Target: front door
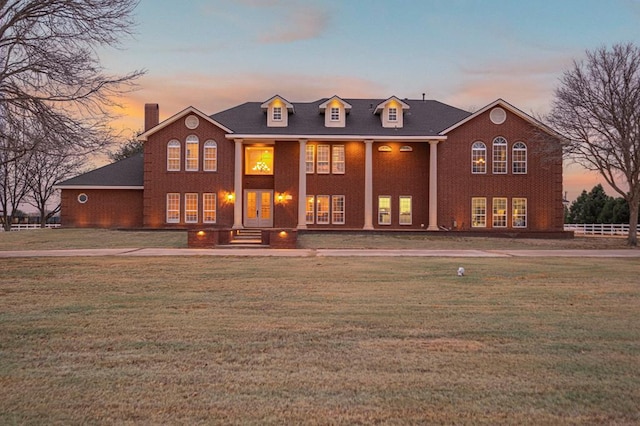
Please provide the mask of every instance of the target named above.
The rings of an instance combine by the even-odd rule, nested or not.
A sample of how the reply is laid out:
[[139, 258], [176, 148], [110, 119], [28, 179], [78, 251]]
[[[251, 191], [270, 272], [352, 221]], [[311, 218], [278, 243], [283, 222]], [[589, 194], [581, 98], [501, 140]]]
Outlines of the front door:
[[273, 206], [273, 190], [246, 190], [244, 203], [245, 207], [244, 218], [244, 226], [248, 228], [268, 228], [273, 227], [273, 218], [272, 214]]

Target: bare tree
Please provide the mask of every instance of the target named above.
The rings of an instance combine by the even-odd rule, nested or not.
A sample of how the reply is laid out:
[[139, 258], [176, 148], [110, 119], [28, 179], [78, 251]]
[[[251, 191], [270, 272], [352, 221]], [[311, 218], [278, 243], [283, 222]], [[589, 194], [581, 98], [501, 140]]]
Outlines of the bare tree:
[[[118, 96], [132, 89], [133, 82], [144, 73], [137, 70], [123, 76], [107, 75], [100, 63], [96, 49], [107, 46], [118, 47], [120, 36], [130, 35], [134, 24], [132, 16], [138, 0], [1, 0], [0, 5], [0, 138], [3, 142], [0, 149], [6, 151], [2, 161], [10, 161], [36, 148], [38, 140], [30, 134], [30, 128], [39, 133], [41, 129], [62, 136], [63, 143], [77, 149], [92, 150], [103, 146], [111, 140], [109, 124]], [[20, 138], [12, 141], [14, 135], [5, 131], [18, 123], [27, 123]]]
[[599, 172], [608, 184], [627, 201], [630, 211], [630, 227], [628, 245], [637, 246], [637, 235], [638, 213], [640, 206], [640, 49], [632, 44], [618, 44], [609, 49], [603, 47], [591, 52], [587, 51], [585, 60], [574, 61], [573, 68], [564, 73], [556, 93], [549, 123], [570, 139], [566, 152], [570, 157], [587, 169]]
[[20, 205], [29, 192], [28, 177], [25, 172], [28, 167], [30, 159], [30, 154], [20, 156], [19, 158], [15, 158], [10, 161], [4, 161], [8, 151], [0, 151], [0, 205], [2, 225], [5, 231], [10, 231], [14, 217]]

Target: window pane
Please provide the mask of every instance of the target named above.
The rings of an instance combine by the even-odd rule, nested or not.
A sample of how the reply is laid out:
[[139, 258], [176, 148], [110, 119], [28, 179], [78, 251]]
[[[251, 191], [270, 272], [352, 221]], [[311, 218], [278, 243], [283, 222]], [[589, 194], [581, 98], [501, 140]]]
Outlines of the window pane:
[[507, 174], [507, 140], [501, 137], [497, 137], [493, 142], [493, 173], [498, 174]]
[[167, 148], [167, 171], [180, 171], [180, 150], [181, 146], [179, 141], [173, 140], [168, 143]]
[[309, 224], [313, 224], [314, 222], [315, 212], [314, 205], [315, 201], [315, 197], [313, 196], [309, 196], [309, 194], [306, 198], [306, 223]]
[[412, 198], [409, 196], [400, 196], [399, 201], [399, 225], [412, 225], [412, 204], [411, 206]]
[[513, 198], [512, 203], [512, 213], [513, 227], [523, 228], [527, 226], [527, 198]]
[[472, 147], [472, 173], [481, 174], [486, 172], [486, 147], [484, 143], [480, 142], [475, 142]]
[[180, 194], [176, 193], [167, 193], [166, 215], [166, 219], [167, 223], [178, 223], [180, 220]]
[[507, 227], [507, 198], [493, 198], [493, 227]]
[[330, 197], [327, 195], [318, 195], [316, 203], [317, 208], [316, 212], [316, 224], [329, 224], [329, 203]]
[[332, 148], [332, 173], [337, 174], [345, 174], [345, 149], [344, 145], [334, 145]]
[[330, 145], [317, 145], [317, 173], [322, 174], [328, 174], [330, 170], [329, 166], [330, 158]]
[[194, 171], [198, 170], [198, 166], [199, 142], [197, 137], [193, 135], [187, 137], [186, 144], [186, 164], [185, 168], [189, 171]]
[[282, 119], [282, 107], [273, 107], [273, 120], [276, 121], [281, 121]]
[[245, 174], [250, 175], [273, 175], [273, 163], [274, 151], [273, 147], [245, 147]]
[[388, 120], [391, 121], [397, 121], [397, 108], [393, 107], [390, 107], [388, 110]]
[[198, 194], [192, 193], [186, 193], [185, 196], [185, 222], [190, 223], [194, 223], [198, 221]]
[[486, 198], [472, 198], [472, 227], [486, 227]]
[[332, 107], [330, 111], [330, 117], [331, 121], [339, 121], [340, 117], [340, 112], [339, 108], [335, 107]]
[[332, 224], [345, 224], [345, 204], [344, 206], [345, 198], [343, 195], [333, 195], [332, 198]]
[[217, 194], [213, 193], [203, 193], [203, 222], [208, 223], [216, 223], [216, 208]]
[[514, 143], [512, 156], [513, 160], [513, 174], [527, 174], [527, 148], [525, 144], [521, 142], [519, 142], [515, 144]]
[[205, 171], [217, 171], [217, 142], [210, 140], [204, 143], [204, 162], [203, 167]]
[[315, 159], [315, 147], [312, 145], [306, 145], [305, 152], [306, 173], [314, 173], [315, 169], [315, 163], [314, 165]]
[[391, 225], [391, 196], [378, 196], [378, 223], [382, 225]]

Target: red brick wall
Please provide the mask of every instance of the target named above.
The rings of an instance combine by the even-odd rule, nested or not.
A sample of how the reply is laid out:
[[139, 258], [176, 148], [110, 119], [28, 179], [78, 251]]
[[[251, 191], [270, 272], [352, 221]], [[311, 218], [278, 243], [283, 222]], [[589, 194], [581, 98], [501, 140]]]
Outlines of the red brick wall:
[[[225, 132], [203, 118], [199, 116], [199, 126], [193, 130], [186, 128], [184, 118], [179, 119], [149, 136], [144, 148], [144, 226], [148, 228], [223, 227], [230, 227], [233, 223], [233, 203], [226, 200], [226, 195], [234, 192], [233, 175], [235, 143], [225, 138]], [[196, 135], [199, 139], [199, 171], [185, 171], [185, 142], [188, 135]], [[206, 192], [217, 193], [217, 220], [215, 224], [202, 224], [202, 195]], [[181, 193], [181, 205], [180, 224], [166, 224], [166, 193]], [[197, 224], [184, 224], [184, 193], [199, 193], [199, 211]], [[210, 139], [217, 141], [217, 172], [203, 172], [203, 147], [205, 142]], [[176, 138], [181, 144], [181, 171], [167, 171], [167, 142]]]
[[[556, 141], [544, 140], [529, 123], [515, 115], [508, 112], [506, 121], [500, 125], [492, 124], [488, 111], [469, 122], [450, 132], [447, 140], [438, 144], [438, 217], [439, 225], [451, 226], [455, 222], [459, 230], [471, 230], [486, 231], [492, 229], [491, 208], [491, 197], [508, 197], [507, 229], [511, 228], [511, 199], [515, 197], [527, 197], [528, 225], [525, 230], [534, 231], [561, 231], [563, 227], [562, 182], [562, 167], [561, 150]], [[494, 138], [503, 136], [508, 142], [508, 174], [494, 175], [492, 171], [492, 145]], [[483, 141], [487, 147], [487, 174], [471, 174], [471, 146], [476, 141]], [[472, 228], [470, 224], [471, 220], [471, 197], [487, 197], [487, 228]], [[526, 143], [528, 157], [527, 174], [523, 175], [512, 174], [512, 146], [519, 141]], [[506, 228], [495, 228], [502, 231]]]
[[[61, 193], [61, 222], [64, 227], [124, 228], [141, 228], [143, 224], [142, 190], [106, 190], [90, 189], [86, 190], [64, 189]], [[80, 203], [77, 198], [82, 192], [88, 196], [86, 203]]]

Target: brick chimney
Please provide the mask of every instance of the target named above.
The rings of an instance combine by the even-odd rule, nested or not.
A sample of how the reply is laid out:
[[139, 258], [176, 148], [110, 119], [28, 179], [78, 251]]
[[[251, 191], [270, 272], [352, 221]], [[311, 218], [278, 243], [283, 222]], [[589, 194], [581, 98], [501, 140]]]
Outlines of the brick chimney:
[[159, 104], [153, 103], [145, 104], [144, 125], [144, 130], [145, 132], [159, 124]]

